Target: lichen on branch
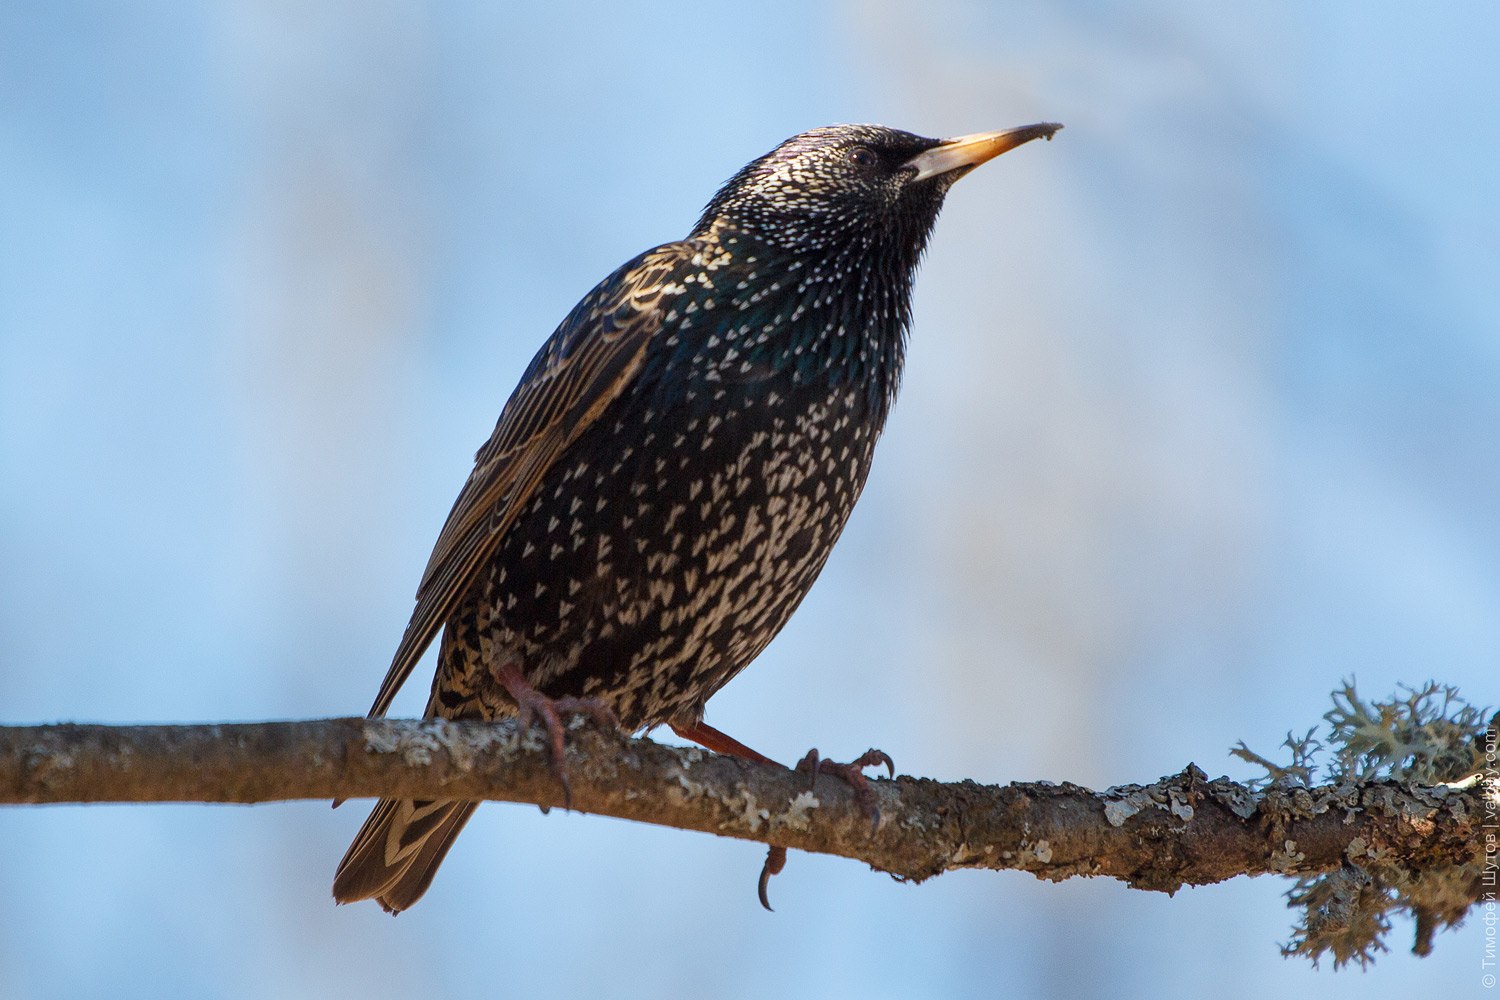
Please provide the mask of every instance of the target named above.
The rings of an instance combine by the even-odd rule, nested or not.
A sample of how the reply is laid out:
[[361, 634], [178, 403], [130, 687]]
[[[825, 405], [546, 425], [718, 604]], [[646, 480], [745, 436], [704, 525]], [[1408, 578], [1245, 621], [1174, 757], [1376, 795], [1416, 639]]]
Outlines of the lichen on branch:
[[[1441, 788], [1478, 788], [1483, 792], [1477, 804], [1480, 822], [1468, 858], [1461, 851], [1412, 856], [1391, 851], [1382, 840], [1355, 836], [1346, 846], [1344, 863], [1334, 870], [1314, 874], [1300, 873], [1286, 894], [1289, 906], [1300, 913], [1291, 938], [1282, 953], [1318, 960], [1331, 953], [1336, 968], [1353, 961], [1365, 966], [1387, 948], [1385, 941], [1397, 916], [1408, 915], [1414, 920], [1415, 954], [1429, 955], [1436, 931], [1457, 925], [1486, 892], [1494, 900], [1497, 854], [1494, 834], [1500, 827], [1500, 779], [1496, 745], [1500, 714], [1485, 722], [1487, 711], [1470, 704], [1453, 688], [1430, 682], [1372, 702], [1361, 698], [1351, 678], [1332, 694], [1333, 706], [1324, 716], [1326, 731], [1320, 741], [1315, 727], [1300, 738], [1289, 733], [1283, 744], [1291, 758], [1281, 765], [1240, 744], [1231, 752], [1268, 772], [1250, 786], [1293, 793], [1322, 781], [1325, 787], [1351, 788], [1377, 782]], [[1429, 822], [1419, 807], [1409, 814], [1413, 823]]]
[[[1484, 762], [1483, 729], [1459, 730], [1479, 718], [1451, 696], [1415, 692], [1406, 702], [1365, 705], [1349, 686], [1329, 720], [1337, 763], [1320, 784], [1309, 741], [1292, 741], [1294, 763], [1285, 767], [1243, 751], [1269, 766], [1267, 780], [1244, 785], [1191, 766], [1157, 781], [1096, 791], [1075, 784], [943, 782], [904, 776], [870, 781], [881, 817], [876, 828], [847, 783], [825, 774], [812, 786], [808, 774], [605, 731], [581, 718], [570, 724], [566, 751], [574, 810], [857, 859], [905, 881], [917, 882], [956, 868], [1021, 869], [1046, 880], [1105, 875], [1137, 888], [1169, 892], [1243, 875], [1282, 874], [1300, 879], [1291, 899], [1306, 914], [1288, 953], [1368, 961], [1398, 909], [1415, 914], [1421, 945], [1435, 928], [1455, 923], [1475, 898], [1485, 858], [1482, 824], [1500, 809], [1500, 787], [1478, 780], [1418, 781], [1460, 769], [1459, 760]], [[565, 804], [543, 737], [516, 724], [347, 718], [311, 721], [159, 726], [60, 725], [0, 727], [0, 804], [87, 802], [241, 802], [378, 797], [512, 801], [548, 808]], [[1400, 764], [1402, 781], [1378, 770], [1380, 759]], [[1386, 726], [1388, 741], [1371, 726]]]

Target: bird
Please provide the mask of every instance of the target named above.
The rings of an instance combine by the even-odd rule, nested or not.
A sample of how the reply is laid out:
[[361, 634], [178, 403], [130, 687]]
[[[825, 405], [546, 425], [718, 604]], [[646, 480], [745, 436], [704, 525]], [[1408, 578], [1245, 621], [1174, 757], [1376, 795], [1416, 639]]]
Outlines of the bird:
[[[1043, 123], [940, 140], [877, 125], [833, 125], [797, 134], [742, 167], [711, 199], [687, 237], [641, 253], [602, 280], [565, 317], [524, 370], [442, 528], [417, 590], [415, 608], [369, 714], [379, 718], [441, 631], [426, 718], [540, 722], [567, 799], [563, 715], [581, 712], [631, 733], [661, 726], [717, 752], [769, 763], [770, 759], [704, 722], [706, 702], [771, 643], [814, 584], [860, 495], [902, 376], [916, 270], [950, 186], [976, 166], [1032, 140], [1052, 137], [1061, 124]], [[422, 897], [478, 802], [381, 799], [338, 866], [332, 893], [340, 904], [371, 898], [394, 914]], [[890, 759], [873, 750], [850, 765], [821, 765], [861, 785], [860, 768]]]

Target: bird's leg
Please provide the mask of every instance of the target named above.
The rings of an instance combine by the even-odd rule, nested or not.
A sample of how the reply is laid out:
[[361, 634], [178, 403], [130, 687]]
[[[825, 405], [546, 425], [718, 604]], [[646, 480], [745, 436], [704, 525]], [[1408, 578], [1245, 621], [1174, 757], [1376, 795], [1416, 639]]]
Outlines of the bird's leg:
[[[698, 719], [690, 724], [669, 723], [671, 730], [680, 737], [699, 744], [715, 752], [738, 757], [753, 762], [784, 766]], [[758, 898], [764, 908], [771, 912], [768, 896], [768, 885], [770, 878], [784, 870], [787, 858], [787, 848], [777, 845], [768, 845], [768, 853], [758, 880]]]
[[563, 788], [565, 808], [571, 808], [571, 790], [565, 758], [565, 728], [561, 717], [563, 713], [585, 714], [601, 726], [618, 730], [621, 724], [612, 709], [599, 698], [580, 698], [569, 696], [553, 699], [536, 690], [521, 672], [515, 660], [506, 660], [493, 673], [518, 705], [520, 727], [523, 732], [529, 727], [534, 717], [539, 718], [548, 737], [552, 770]]
[[[884, 751], [872, 749], [846, 765], [821, 759], [817, 750], [812, 748], [794, 770], [809, 772], [814, 786], [818, 773], [838, 775], [852, 787], [857, 801], [871, 820], [872, 834], [878, 829], [880, 814], [876, 798], [862, 769], [879, 764], [885, 765], [894, 779], [894, 763]], [[760, 763], [782, 765], [698, 719], [687, 724], [669, 723], [672, 730], [680, 737], [699, 744], [713, 751]], [[760, 901], [767, 910], [771, 910], [768, 900], [767, 889], [770, 878], [783, 870], [787, 857], [786, 848], [771, 844], [759, 878], [758, 893]]]
[[815, 788], [817, 775], [821, 773], [838, 775], [853, 788], [856, 800], [870, 818], [872, 835], [878, 830], [880, 815], [877, 801], [868, 779], [863, 773], [863, 768], [879, 765], [886, 766], [891, 777], [895, 777], [893, 760], [885, 752], [872, 748], [856, 759], [846, 764], [820, 759], [819, 752], [815, 748], [810, 750], [796, 766], [796, 770], [809, 773], [811, 777], [809, 788]]
[[677, 736], [697, 743], [715, 752], [738, 757], [749, 761], [780, 766], [784, 766], [700, 720], [689, 724], [669, 723], [670, 727]]

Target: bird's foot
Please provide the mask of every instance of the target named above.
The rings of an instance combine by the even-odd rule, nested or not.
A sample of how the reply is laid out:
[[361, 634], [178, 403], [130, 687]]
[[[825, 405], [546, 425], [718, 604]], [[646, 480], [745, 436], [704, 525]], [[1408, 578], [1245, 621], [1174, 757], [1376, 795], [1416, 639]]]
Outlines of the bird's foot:
[[[880, 814], [875, 794], [863, 772], [863, 768], [879, 765], [885, 765], [894, 779], [894, 764], [888, 754], [876, 749], [869, 750], [858, 758], [846, 764], [823, 760], [816, 749], [812, 749], [796, 766], [795, 770], [810, 774], [810, 788], [814, 787], [818, 773], [838, 775], [852, 787], [857, 801], [870, 818], [872, 835], [878, 829]], [[766, 910], [771, 911], [768, 895], [769, 880], [784, 869], [787, 859], [787, 848], [776, 845], [770, 845], [758, 882], [759, 901]]]
[[810, 774], [810, 789], [815, 788], [817, 776], [821, 773], [837, 775], [852, 787], [856, 800], [871, 820], [871, 831], [872, 835], [879, 829], [880, 813], [875, 793], [862, 769], [882, 764], [887, 768], [891, 778], [895, 777], [894, 764], [889, 755], [877, 749], [872, 748], [851, 762], [843, 764], [821, 759], [815, 747], [797, 764], [795, 770]]
[[[670, 723], [672, 729], [680, 737], [697, 743], [717, 753], [733, 756], [749, 761], [781, 767], [777, 762], [698, 719]], [[758, 897], [761, 904], [767, 911], [772, 911], [768, 896], [769, 880], [784, 869], [787, 859], [787, 848], [770, 844], [758, 881]]]
[[[873, 748], [854, 761], [844, 764], [821, 760], [817, 750], [813, 748], [794, 769], [809, 773], [814, 783], [819, 773], [836, 774], [852, 786], [857, 800], [872, 822], [872, 834], [878, 827], [880, 816], [876, 797], [861, 769], [879, 764], [885, 765], [894, 778], [894, 766], [890, 756]], [[755, 762], [780, 766], [773, 760], [698, 719], [669, 723], [678, 736], [697, 743], [715, 752], [734, 756]], [[758, 881], [758, 897], [763, 907], [769, 911], [768, 887], [770, 879], [784, 869], [787, 859], [787, 848], [770, 844]]]
[[534, 720], [540, 721], [548, 739], [551, 769], [562, 787], [564, 808], [571, 808], [571, 790], [565, 754], [566, 725], [562, 719], [565, 714], [585, 714], [599, 725], [614, 730], [620, 729], [620, 722], [612, 709], [600, 699], [568, 696], [552, 698], [537, 691], [513, 664], [508, 663], [496, 673], [517, 704], [521, 731], [527, 731]]

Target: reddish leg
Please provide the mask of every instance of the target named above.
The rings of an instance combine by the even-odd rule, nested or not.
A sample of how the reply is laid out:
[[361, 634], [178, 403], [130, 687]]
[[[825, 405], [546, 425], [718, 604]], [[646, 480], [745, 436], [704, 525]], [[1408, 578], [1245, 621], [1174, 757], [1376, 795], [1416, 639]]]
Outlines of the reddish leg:
[[[691, 725], [669, 724], [674, 733], [682, 738], [699, 744], [715, 752], [738, 757], [750, 761], [778, 766], [782, 765], [699, 720]], [[758, 882], [758, 896], [763, 908], [772, 911], [768, 898], [768, 885], [770, 878], [782, 871], [786, 863], [787, 851], [784, 846], [770, 845]]]
[[674, 733], [680, 737], [699, 744], [704, 747], [718, 753], [734, 756], [754, 762], [784, 766], [747, 746], [700, 720], [690, 725], [674, 723], [669, 724]]
[[563, 788], [565, 808], [571, 808], [571, 789], [567, 772], [565, 753], [565, 726], [562, 720], [562, 713], [585, 714], [602, 726], [618, 729], [620, 724], [612, 709], [600, 699], [568, 697], [554, 699], [538, 692], [522, 674], [514, 661], [506, 661], [494, 674], [518, 705], [521, 730], [529, 728], [534, 716], [540, 720], [548, 737], [552, 769]]
[[[810, 772], [814, 786], [819, 773], [835, 774], [851, 785], [858, 801], [872, 821], [872, 835], [878, 828], [880, 814], [874, 793], [861, 769], [883, 763], [894, 779], [894, 766], [890, 757], [882, 751], [871, 749], [847, 765], [821, 760], [817, 750], [813, 748], [797, 766], [796, 770]], [[783, 766], [700, 720], [690, 725], [670, 724], [673, 731], [680, 737], [699, 744], [713, 751], [760, 763]], [[758, 895], [762, 906], [770, 912], [767, 889], [770, 878], [782, 871], [787, 859], [786, 847], [771, 845], [758, 882]]]

